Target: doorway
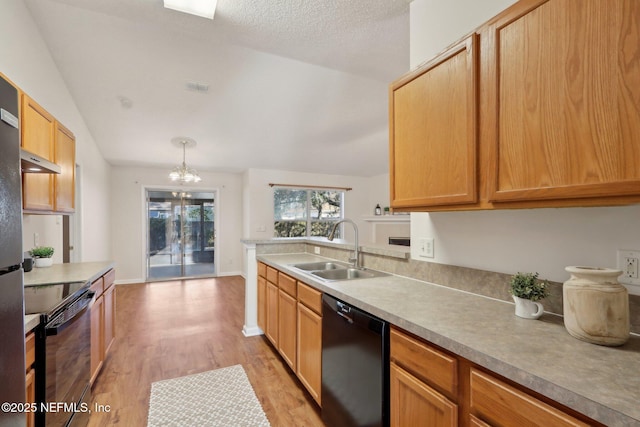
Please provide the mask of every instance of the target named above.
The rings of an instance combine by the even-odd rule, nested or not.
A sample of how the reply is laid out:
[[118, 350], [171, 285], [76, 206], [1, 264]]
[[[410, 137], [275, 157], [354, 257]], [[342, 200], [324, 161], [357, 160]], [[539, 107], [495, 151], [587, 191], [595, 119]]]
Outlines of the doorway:
[[146, 217], [147, 233], [147, 281], [176, 279], [191, 277], [210, 277], [216, 275], [215, 252], [215, 210], [216, 192], [173, 190], [156, 190], [146, 189], [147, 211]]

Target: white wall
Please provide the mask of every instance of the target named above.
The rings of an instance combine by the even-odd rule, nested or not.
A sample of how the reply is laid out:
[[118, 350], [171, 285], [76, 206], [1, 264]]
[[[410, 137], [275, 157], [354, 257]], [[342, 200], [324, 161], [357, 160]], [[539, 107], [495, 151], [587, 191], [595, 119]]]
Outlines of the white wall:
[[491, 18], [515, 2], [515, 0], [414, 0], [410, 5], [410, 65], [412, 69], [421, 63], [431, 58], [451, 44], [472, 31]]
[[216, 203], [218, 216], [216, 220], [216, 255], [219, 262], [216, 268], [218, 275], [232, 275], [241, 273], [242, 265], [242, 246], [240, 242], [242, 230], [242, 174], [201, 172], [202, 181], [196, 185], [178, 187], [168, 179], [169, 169], [114, 166], [111, 183], [111, 212], [113, 228], [112, 236], [114, 248], [118, 249], [114, 255], [118, 270], [118, 278], [120, 282], [137, 283], [144, 281], [146, 273], [146, 257], [145, 253], [146, 241], [144, 188], [151, 188], [218, 190], [218, 197]]
[[[413, 213], [411, 220], [411, 237], [414, 242], [423, 237], [435, 237], [435, 255], [434, 262], [475, 268], [511, 274], [518, 272], [539, 272], [541, 277], [556, 281], [565, 281], [570, 276], [563, 270], [566, 265], [586, 265], [617, 268], [616, 249], [640, 249], [640, 229], [637, 225], [640, 217], [640, 205], [625, 207], [545, 209], [445, 213]], [[511, 0], [488, 0], [480, 2], [473, 0], [414, 0], [411, 4], [411, 64], [418, 64], [481, 24], [512, 3]], [[416, 245], [412, 245], [412, 258], [417, 259]], [[631, 292], [640, 294], [640, 289], [630, 287]]]
[[[82, 204], [78, 207], [83, 210], [81, 253], [80, 257], [83, 261], [104, 260], [110, 259], [111, 253], [109, 233], [110, 229], [108, 213], [109, 207], [108, 199], [110, 166], [104, 161], [69, 92], [27, 8], [22, 0], [1, 0], [0, 5], [0, 36], [4, 42], [0, 44], [0, 71], [34, 99], [74, 133], [76, 137], [77, 157], [76, 161], [83, 170], [82, 176], [78, 177], [84, 190]], [[41, 236], [41, 244], [53, 245], [56, 250], [53, 261], [61, 262], [62, 247], [60, 226], [54, 218], [37, 218], [24, 216], [23, 222], [27, 231], [23, 236], [23, 244], [26, 251], [33, 247], [33, 233], [38, 232]]]
[[369, 201], [370, 211], [365, 214], [367, 215], [374, 215], [374, 209], [377, 203], [382, 208], [390, 205], [390, 177], [389, 173], [379, 175], [368, 178], [369, 190]]

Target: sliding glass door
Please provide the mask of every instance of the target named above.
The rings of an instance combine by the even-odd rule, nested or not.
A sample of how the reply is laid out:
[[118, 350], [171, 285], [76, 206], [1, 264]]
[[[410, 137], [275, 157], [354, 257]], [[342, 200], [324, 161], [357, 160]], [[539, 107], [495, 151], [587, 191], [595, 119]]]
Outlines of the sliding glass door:
[[147, 190], [147, 280], [160, 280], [191, 277], [216, 276], [215, 258], [215, 192], [202, 192], [159, 190]]

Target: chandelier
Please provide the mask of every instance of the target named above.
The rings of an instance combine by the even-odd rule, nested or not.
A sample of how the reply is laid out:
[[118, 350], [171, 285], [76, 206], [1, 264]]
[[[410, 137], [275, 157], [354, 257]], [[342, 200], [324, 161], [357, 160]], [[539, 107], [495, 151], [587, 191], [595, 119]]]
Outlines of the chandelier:
[[196, 146], [196, 141], [190, 138], [178, 137], [171, 140], [172, 144], [179, 147], [182, 147], [183, 151], [183, 161], [181, 165], [176, 167], [169, 173], [169, 177], [172, 181], [176, 181], [182, 183], [196, 183], [202, 180], [195, 169], [191, 168], [186, 165], [186, 148], [192, 148]]

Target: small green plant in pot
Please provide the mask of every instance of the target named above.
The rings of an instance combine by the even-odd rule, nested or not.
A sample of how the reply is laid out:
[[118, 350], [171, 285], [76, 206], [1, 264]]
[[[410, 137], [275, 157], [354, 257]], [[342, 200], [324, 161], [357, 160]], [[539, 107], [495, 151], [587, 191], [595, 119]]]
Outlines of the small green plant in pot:
[[542, 304], [536, 301], [543, 299], [548, 296], [548, 283], [546, 280], [542, 281], [538, 279], [538, 273], [518, 273], [512, 277], [510, 283], [510, 292], [513, 296], [514, 301], [516, 305], [516, 315], [523, 318], [530, 319], [537, 319], [542, 315], [544, 310]]
[[49, 246], [38, 246], [29, 251], [29, 252], [34, 259], [34, 263], [35, 267], [48, 267], [52, 265], [52, 257], [54, 253], [54, 248]]

